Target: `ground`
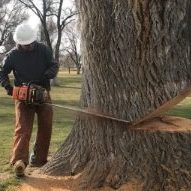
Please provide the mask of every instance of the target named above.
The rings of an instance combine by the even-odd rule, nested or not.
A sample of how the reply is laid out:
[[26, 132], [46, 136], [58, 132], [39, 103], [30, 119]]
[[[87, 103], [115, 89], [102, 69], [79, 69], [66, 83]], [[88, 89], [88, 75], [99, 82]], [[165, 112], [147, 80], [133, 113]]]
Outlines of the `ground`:
[[[28, 169], [27, 169], [26, 173], [26, 177], [22, 180], [21, 186], [20, 184], [16, 190], [17, 191], [80, 191], [79, 185], [78, 176], [72, 177], [60, 177], [48, 176], [40, 174], [38, 170]], [[140, 190], [138, 185], [137, 187], [135, 183], [131, 183], [133, 184], [128, 184], [124, 185], [119, 189], [117, 190], [122, 191], [136, 191]], [[112, 191], [114, 190], [108, 187], [102, 187], [104, 188], [97, 189], [91, 190], [93, 189], [85, 189], [88, 191]]]

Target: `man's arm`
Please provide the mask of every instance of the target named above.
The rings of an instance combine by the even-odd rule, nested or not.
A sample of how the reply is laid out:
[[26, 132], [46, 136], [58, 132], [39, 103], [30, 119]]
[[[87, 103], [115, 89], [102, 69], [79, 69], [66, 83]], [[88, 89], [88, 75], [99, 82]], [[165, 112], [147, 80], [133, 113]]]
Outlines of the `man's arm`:
[[51, 79], [55, 78], [58, 72], [59, 67], [57, 62], [54, 61], [53, 56], [50, 50], [47, 48], [46, 53], [47, 63], [48, 67], [44, 74], [44, 78], [47, 79]]
[[7, 92], [8, 95], [12, 95], [13, 87], [11, 85], [10, 80], [8, 75], [12, 70], [11, 62], [10, 59], [10, 55], [7, 55], [4, 59], [1, 65], [0, 66], [0, 83], [2, 87], [4, 87]]
[[56, 62], [52, 62], [52, 65], [48, 68], [44, 74], [44, 77], [47, 79], [52, 79], [56, 77], [58, 70], [58, 64]]

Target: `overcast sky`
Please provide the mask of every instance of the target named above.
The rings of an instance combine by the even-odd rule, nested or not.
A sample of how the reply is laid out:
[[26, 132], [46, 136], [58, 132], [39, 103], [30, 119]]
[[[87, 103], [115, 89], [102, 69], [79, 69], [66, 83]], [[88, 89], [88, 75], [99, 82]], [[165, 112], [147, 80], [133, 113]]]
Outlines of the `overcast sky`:
[[[36, 27], [40, 22], [39, 23], [39, 18], [31, 11], [29, 11], [29, 13], [30, 17], [28, 21], [30, 25], [32, 22], [33, 27]], [[63, 7], [67, 8], [68, 7], [72, 7], [72, 0], [64, 0], [63, 3]], [[35, 0], [35, 2], [34, 0], [35, 4], [39, 4], [39, 0]]]

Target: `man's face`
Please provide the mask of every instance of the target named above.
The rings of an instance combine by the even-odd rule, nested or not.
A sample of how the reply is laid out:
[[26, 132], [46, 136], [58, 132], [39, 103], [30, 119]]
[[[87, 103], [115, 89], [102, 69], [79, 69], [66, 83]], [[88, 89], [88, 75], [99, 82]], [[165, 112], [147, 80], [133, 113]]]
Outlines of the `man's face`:
[[20, 45], [23, 50], [26, 51], [32, 51], [34, 48], [34, 41], [33, 43], [26, 45]]

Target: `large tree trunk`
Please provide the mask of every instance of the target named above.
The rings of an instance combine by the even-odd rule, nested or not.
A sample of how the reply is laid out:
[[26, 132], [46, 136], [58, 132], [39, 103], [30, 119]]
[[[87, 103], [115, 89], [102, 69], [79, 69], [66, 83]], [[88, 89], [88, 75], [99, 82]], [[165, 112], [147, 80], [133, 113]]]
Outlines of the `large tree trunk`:
[[84, 73], [81, 101], [81, 106], [95, 109], [129, 121], [135, 125], [130, 126], [110, 120], [87, 116], [78, 116], [74, 126], [68, 138], [52, 159], [43, 169], [46, 174], [67, 175], [81, 173], [81, 178], [84, 186], [97, 187], [107, 184], [116, 188], [125, 183], [134, 179], [143, 184], [142, 189], [146, 191], [154, 190], [158, 191], [165, 190], [191, 190], [191, 153], [190, 149], [191, 143], [191, 121], [180, 119], [153, 117], [159, 115], [159, 113], [184, 98], [189, 91], [191, 75], [190, 50], [191, 38], [191, 0], [185, 0], [88, 0], [79, 0], [78, 5], [81, 13], [82, 49]]

